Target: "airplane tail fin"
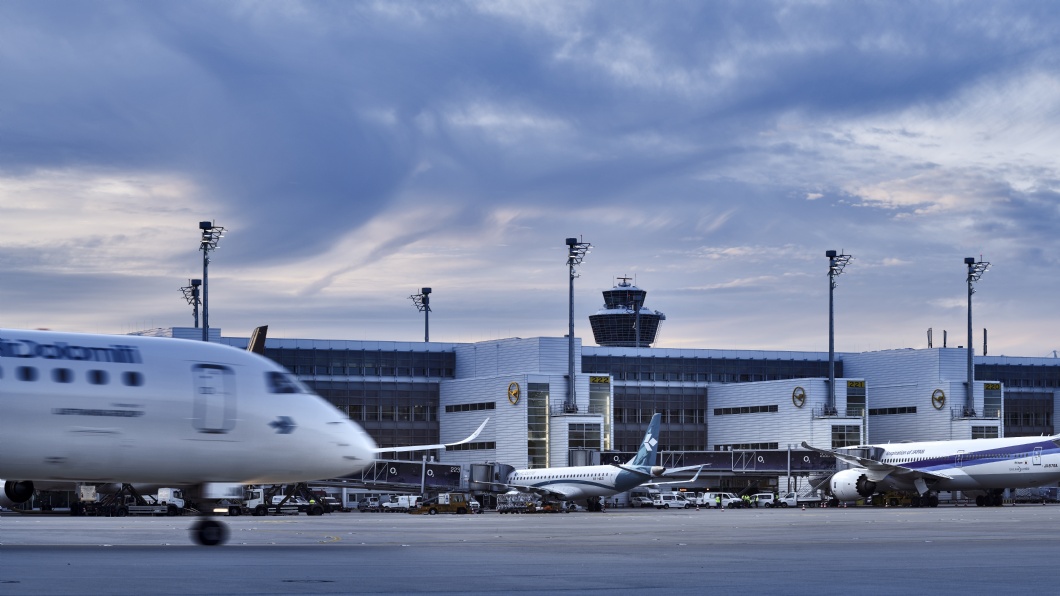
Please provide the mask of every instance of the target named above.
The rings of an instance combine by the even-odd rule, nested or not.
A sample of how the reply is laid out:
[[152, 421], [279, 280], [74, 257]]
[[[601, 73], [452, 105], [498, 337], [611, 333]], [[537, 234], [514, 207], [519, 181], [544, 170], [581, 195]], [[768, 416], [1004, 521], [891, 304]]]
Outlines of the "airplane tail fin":
[[266, 335], [267, 335], [268, 325], [264, 325], [255, 328], [251, 335], [247, 348], [248, 351], [259, 354], [264, 355]]
[[658, 453], [659, 433], [661, 418], [661, 413], [655, 413], [652, 418], [641, 445], [636, 455], [627, 465], [634, 466], [656, 466]]

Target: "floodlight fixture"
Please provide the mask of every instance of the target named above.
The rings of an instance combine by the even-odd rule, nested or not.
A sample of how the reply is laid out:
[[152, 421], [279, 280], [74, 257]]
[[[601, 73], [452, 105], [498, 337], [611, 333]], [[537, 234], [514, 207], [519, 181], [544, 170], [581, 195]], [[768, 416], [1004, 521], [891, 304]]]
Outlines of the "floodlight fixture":
[[193, 306], [194, 327], [198, 329], [199, 323], [199, 319], [200, 291], [199, 289], [202, 284], [202, 280], [198, 279], [189, 279], [189, 285], [180, 288], [188, 304]]
[[419, 311], [424, 313], [425, 321], [424, 341], [425, 343], [429, 342], [429, 312], [431, 311], [429, 303], [429, 295], [431, 292], [431, 287], [423, 287], [420, 294], [414, 294], [409, 296], [418, 310]]
[[202, 301], [202, 312], [203, 316], [202, 337], [202, 341], [208, 341], [208, 266], [210, 262], [209, 253], [217, 248], [219, 241], [223, 236], [225, 228], [220, 226], [216, 226], [212, 221], [199, 221], [199, 228], [201, 231], [200, 249], [203, 253]]
[[[967, 268], [967, 342], [966, 346], [967, 352], [967, 366], [966, 399], [964, 410], [964, 417], [975, 417], [973, 384], [974, 380], [972, 312], [972, 296], [975, 292], [974, 285], [988, 269], [990, 263], [982, 260], [982, 255], [977, 262], [974, 257], [967, 257], [963, 260]], [[984, 332], [984, 344], [985, 342], [985, 330]]]
[[578, 411], [575, 396], [574, 337], [574, 312], [573, 308], [574, 294], [574, 279], [579, 276], [574, 268], [581, 264], [592, 247], [591, 244], [578, 238], [567, 238], [565, 242], [568, 248], [567, 264], [569, 269], [569, 321], [568, 344], [568, 393], [564, 408], [565, 412], [574, 413]]
[[835, 405], [835, 361], [834, 338], [834, 290], [837, 286], [835, 278], [843, 273], [845, 268], [853, 258], [852, 256], [832, 250], [826, 250], [826, 256], [829, 260], [829, 341], [829, 372], [828, 399], [825, 407], [828, 414], [833, 414], [837, 412]]

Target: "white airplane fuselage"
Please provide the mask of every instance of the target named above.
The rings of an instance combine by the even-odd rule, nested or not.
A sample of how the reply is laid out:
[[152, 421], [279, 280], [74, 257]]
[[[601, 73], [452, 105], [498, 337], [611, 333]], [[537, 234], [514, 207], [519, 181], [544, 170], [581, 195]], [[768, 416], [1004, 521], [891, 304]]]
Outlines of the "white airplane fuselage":
[[[832, 492], [842, 500], [853, 500], [866, 496], [874, 484], [876, 489], [888, 488], [894, 490], [923, 492], [925, 488], [934, 491], [996, 491], [1001, 489], [1035, 487], [1060, 481], [1060, 447], [1056, 444], [1060, 437], [1015, 437], [1008, 438], [940, 441], [871, 445], [840, 449], [863, 459], [848, 462], [853, 467], [836, 473], [830, 481]], [[843, 459], [843, 455], [837, 452], [836, 457]]]
[[0, 477], [10, 481], [116, 482], [178, 485], [216, 482], [253, 484], [297, 482], [348, 475], [374, 462], [376, 446], [370, 437], [339, 410], [304, 387], [290, 373], [264, 357], [224, 345], [165, 338], [57, 333], [41, 331], [0, 330]]
[[651, 475], [635, 473], [612, 465], [598, 465], [555, 468], [527, 469], [514, 470], [507, 479], [507, 485], [553, 491], [562, 494], [569, 500], [611, 496], [635, 488], [649, 479]]

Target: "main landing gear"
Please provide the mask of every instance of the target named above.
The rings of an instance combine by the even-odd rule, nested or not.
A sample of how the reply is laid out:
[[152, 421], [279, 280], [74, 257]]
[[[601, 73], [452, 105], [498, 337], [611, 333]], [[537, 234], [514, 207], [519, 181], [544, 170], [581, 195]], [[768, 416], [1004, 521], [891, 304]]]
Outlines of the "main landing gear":
[[191, 538], [196, 544], [204, 546], [218, 546], [224, 544], [229, 539], [229, 530], [226, 524], [217, 520], [213, 512], [216, 499], [208, 499], [205, 485], [201, 484], [189, 487], [189, 498], [194, 498], [194, 502], [198, 503], [197, 508], [200, 512], [200, 518], [193, 523], [190, 529]]
[[212, 515], [208, 515], [202, 519], [197, 520], [192, 526], [191, 531], [192, 539], [198, 544], [204, 546], [216, 546], [224, 544], [227, 540], [229, 536], [229, 528], [223, 523], [214, 519]]

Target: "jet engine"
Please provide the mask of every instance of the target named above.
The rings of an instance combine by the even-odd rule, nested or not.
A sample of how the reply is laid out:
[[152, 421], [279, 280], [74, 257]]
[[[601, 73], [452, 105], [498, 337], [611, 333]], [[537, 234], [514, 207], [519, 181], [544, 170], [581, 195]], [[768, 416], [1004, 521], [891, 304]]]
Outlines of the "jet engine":
[[855, 501], [861, 498], [867, 498], [876, 492], [876, 483], [867, 479], [863, 469], [849, 469], [838, 472], [832, 476], [829, 484], [832, 495], [840, 501]]
[[662, 466], [653, 466], [650, 470], [651, 475], [654, 477], [658, 477], [663, 476], [664, 472], [665, 472], [666, 468]]
[[9, 480], [4, 483], [4, 495], [11, 503], [15, 504], [22, 503], [30, 499], [34, 491], [34, 484], [30, 481], [17, 481]]

